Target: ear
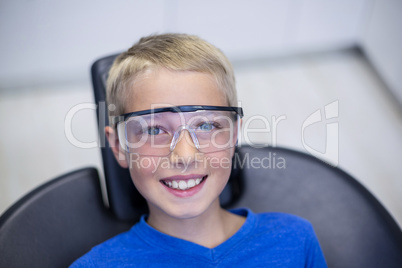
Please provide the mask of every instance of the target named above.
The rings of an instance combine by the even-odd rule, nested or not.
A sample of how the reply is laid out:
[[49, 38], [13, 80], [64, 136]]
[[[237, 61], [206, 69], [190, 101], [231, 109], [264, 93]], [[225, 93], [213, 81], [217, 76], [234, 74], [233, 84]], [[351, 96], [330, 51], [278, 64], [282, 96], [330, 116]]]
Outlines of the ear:
[[106, 125], [105, 129], [105, 133], [112, 151], [116, 159], [120, 166], [124, 168], [128, 168], [128, 165], [126, 157], [125, 151], [120, 145], [118, 136], [116, 132], [112, 127]]

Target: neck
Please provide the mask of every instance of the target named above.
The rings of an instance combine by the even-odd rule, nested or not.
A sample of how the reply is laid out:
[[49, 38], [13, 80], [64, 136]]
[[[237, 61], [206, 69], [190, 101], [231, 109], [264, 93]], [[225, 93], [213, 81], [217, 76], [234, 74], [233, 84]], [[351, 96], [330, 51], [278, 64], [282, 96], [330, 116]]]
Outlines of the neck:
[[150, 214], [147, 222], [149, 225], [165, 234], [198, 244], [208, 248], [213, 248], [219, 245], [225, 241], [238, 231], [246, 219], [244, 218], [233, 214], [221, 208], [218, 199], [203, 213], [195, 217], [189, 218], [175, 218], [170, 216], [163, 212], [162, 213], [158, 212], [158, 208], [150, 207]]

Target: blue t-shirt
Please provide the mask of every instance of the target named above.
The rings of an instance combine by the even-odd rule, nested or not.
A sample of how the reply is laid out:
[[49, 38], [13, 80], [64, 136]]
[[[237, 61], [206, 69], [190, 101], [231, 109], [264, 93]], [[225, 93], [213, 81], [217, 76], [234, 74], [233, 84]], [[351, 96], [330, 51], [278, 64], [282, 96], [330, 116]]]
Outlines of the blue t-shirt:
[[320, 247], [312, 227], [308, 221], [292, 215], [281, 213], [266, 213], [256, 214], [247, 209], [237, 209], [230, 212], [247, 217], [242, 227], [231, 238], [214, 248], [210, 249], [197, 244], [167, 235], [156, 230], [146, 223], [146, 216], [142, 216], [141, 220], [128, 231], [114, 237], [95, 247], [85, 255], [73, 263], [71, 267], [185, 267], [189, 266], [200, 267], [327, 267]]

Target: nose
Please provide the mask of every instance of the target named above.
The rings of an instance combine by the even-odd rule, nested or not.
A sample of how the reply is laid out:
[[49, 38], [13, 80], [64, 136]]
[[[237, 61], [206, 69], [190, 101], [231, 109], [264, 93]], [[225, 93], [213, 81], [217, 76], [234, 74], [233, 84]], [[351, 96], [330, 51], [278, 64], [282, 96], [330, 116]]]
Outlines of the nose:
[[195, 157], [195, 155], [198, 151], [197, 147], [198, 143], [197, 139], [190, 134], [189, 130], [185, 129], [181, 129], [180, 131], [176, 133], [177, 137], [174, 138], [172, 142], [171, 148], [171, 160], [177, 163], [184, 161], [187, 163], [194, 161]]

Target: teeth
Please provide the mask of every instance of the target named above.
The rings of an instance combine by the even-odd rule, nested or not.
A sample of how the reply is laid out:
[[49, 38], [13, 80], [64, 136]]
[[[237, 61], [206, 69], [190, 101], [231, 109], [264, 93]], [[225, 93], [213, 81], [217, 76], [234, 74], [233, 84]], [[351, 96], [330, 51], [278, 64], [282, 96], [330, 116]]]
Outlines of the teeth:
[[184, 181], [179, 181], [179, 188], [182, 190], [184, 190], [188, 188], [187, 185], [188, 184]]
[[182, 180], [176, 181], [176, 180], [165, 182], [167, 181], [163, 181], [165, 185], [171, 188], [175, 189], [186, 190], [194, 187], [200, 184], [203, 180], [203, 178], [199, 178], [195, 179], [191, 179], [187, 181], [186, 180]]
[[195, 180], [194, 179], [190, 179], [187, 183], [188, 188], [194, 187], [195, 185]]

